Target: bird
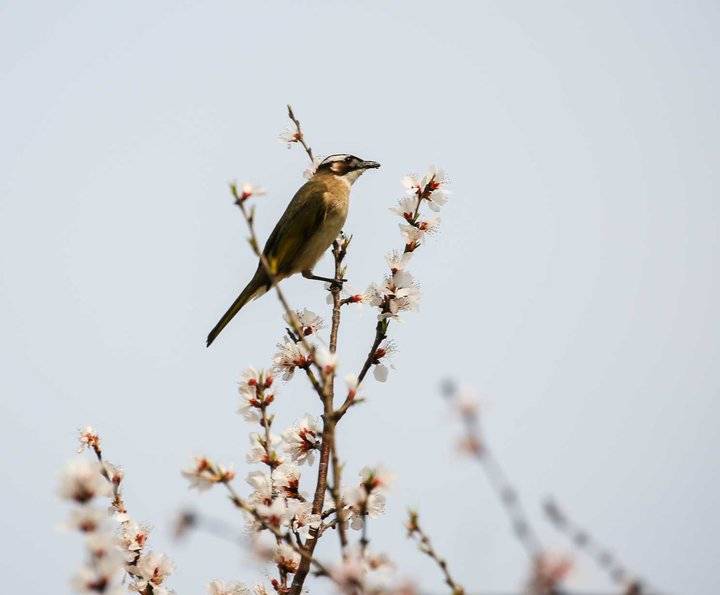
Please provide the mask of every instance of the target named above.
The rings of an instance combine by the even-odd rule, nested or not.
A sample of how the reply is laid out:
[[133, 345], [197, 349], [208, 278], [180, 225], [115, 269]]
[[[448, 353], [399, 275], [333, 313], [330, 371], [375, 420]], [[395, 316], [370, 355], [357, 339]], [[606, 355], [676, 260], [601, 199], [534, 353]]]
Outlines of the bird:
[[[341, 231], [347, 217], [351, 185], [367, 170], [381, 167], [378, 162], [361, 159], [351, 154], [333, 154], [322, 160], [311, 177], [295, 194], [267, 240], [262, 253], [273, 273], [274, 281], [278, 282], [298, 273], [308, 279], [330, 282], [335, 282], [331, 278], [315, 275], [312, 270]], [[208, 348], [243, 306], [267, 292], [273, 284], [260, 260], [254, 275], [240, 294], [208, 335], [206, 344]]]

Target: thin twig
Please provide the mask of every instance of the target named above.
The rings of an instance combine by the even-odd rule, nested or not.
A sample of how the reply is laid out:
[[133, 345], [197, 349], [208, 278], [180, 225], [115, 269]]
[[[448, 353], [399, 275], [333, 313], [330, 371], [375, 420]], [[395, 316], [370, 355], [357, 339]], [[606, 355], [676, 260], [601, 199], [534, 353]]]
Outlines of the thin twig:
[[422, 529], [419, 524], [418, 512], [410, 510], [406, 524], [407, 532], [407, 537], [415, 540], [420, 551], [433, 559], [442, 572], [446, 583], [451, 590], [452, 595], [464, 595], [465, 592], [463, 587], [453, 579], [449, 571], [448, 565], [445, 559], [438, 555], [433, 547], [429, 537]]
[[296, 130], [296, 137], [297, 141], [302, 145], [312, 164], [314, 161], [314, 157], [311, 149], [306, 142], [302, 131], [300, 122], [295, 116], [291, 106], [289, 104], [287, 105], [288, 111], [288, 116], [291, 120], [295, 126]]
[[[373, 342], [359, 374], [358, 375], [358, 386], [361, 384], [370, 368], [373, 364], [377, 363], [377, 351], [381, 343], [387, 336], [387, 331], [389, 324], [388, 319], [382, 319], [377, 322], [375, 332], [375, 336]], [[345, 414], [349, 408], [357, 402], [352, 393], [349, 393], [342, 405], [336, 410], [334, 414], [336, 421], [339, 421]]]

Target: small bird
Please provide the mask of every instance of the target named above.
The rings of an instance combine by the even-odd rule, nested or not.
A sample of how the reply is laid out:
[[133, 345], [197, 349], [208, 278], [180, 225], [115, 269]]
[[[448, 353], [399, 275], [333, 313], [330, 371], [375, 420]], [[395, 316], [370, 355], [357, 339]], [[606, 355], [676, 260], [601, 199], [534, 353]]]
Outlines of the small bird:
[[[347, 216], [351, 186], [366, 170], [381, 167], [377, 162], [364, 160], [350, 154], [335, 154], [327, 157], [319, 164], [314, 174], [295, 194], [265, 244], [263, 254], [277, 282], [300, 272], [305, 278], [329, 282], [334, 279], [313, 275], [313, 268], [341, 231]], [[206, 341], [208, 347], [243, 306], [248, 302], [266, 293], [271, 286], [271, 281], [260, 261], [252, 279], [209, 334]]]

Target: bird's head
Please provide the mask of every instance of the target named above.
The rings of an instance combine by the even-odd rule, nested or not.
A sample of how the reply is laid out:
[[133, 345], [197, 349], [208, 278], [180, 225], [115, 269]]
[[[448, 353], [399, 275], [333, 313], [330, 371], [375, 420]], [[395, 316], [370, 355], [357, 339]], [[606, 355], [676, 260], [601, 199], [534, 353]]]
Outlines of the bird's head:
[[338, 177], [351, 184], [363, 173], [368, 169], [380, 168], [380, 164], [374, 161], [368, 161], [349, 154], [334, 154], [325, 158], [317, 167], [316, 174], [328, 174]]

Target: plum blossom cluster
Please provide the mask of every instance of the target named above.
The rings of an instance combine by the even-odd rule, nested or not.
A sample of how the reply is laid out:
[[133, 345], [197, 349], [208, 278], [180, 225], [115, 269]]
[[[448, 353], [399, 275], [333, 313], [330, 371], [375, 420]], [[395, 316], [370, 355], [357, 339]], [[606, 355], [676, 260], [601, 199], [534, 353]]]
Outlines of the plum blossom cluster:
[[388, 344], [382, 345], [387, 336], [388, 325], [391, 320], [399, 320], [403, 312], [417, 310], [420, 302], [420, 288], [414, 277], [408, 270], [408, 266], [415, 251], [424, 243], [427, 235], [436, 232], [441, 220], [436, 216], [424, 218], [423, 206], [427, 205], [432, 211], [437, 212], [448, 201], [447, 179], [443, 171], [433, 166], [422, 178], [411, 174], [403, 179], [406, 194], [391, 211], [400, 216], [403, 221], [399, 225], [403, 241], [403, 249], [391, 251], [386, 257], [388, 271], [381, 283], [372, 283], [365, 292], [363, 301], [377, 309], [378, 319], [375, 342], [369, 356], [369, 366], [373, 367], [374, 377], [380, 381], [386, 381], [389, 367], [383, 362], [383, 358], [389, 353]]
[[347, 515], [351, 527], [356, 530], [362, 530], [366, 529], [367, 518], [375, 519], [380, 517], [385, 512], [386, 492], [392, 481], [393, 476], [381, 466], [373, 468], [365, 466], [359, 473], [361, 480], [357, 486], [347, 490], [342, 497], [346, 507]]
[[[277, 593], [287, 592], [289, 577], [297, 571], [301, 558], [301, 548], [316, 536], [322, 522], [321, 514], [313, 512], [312, 504], [300, 489], [301, 476], [300, 465], [312, 465], [318, 448], [322, 429], [317, 419], [310, 415], [305, 416], [283, 431], [280, 437], [272, 432], [274, 416], [269, 409], [276, 401], [273, 371], [249, 367], [243, 371], [239, 385], [240, 403], [239, 411], [245, 420], [258, 425], [258, 431], [250, 433], [250, 447], [246, 457], [248, 463], [262, 465], [261, 469], [252, 470], [245, 479], [252, 490], [246, 499], [241, 498], [230, 485], [235, 475], [230, 471], [204, 457], [197, 458], [195, 466], [183, 472], [193, 488], [206, 489], [215, 484], [224, 484], [230, 491], [233, 501], [246, 513], [249, 526], [255, 534], [269, 533], [275, 542], [269, 557], [277, 568], [278, 575], [270, 582]], [[322, 324], [318, 317], [308, 311], [296, 313], [303, 327], [308, 330], [307, 335], [313, 334]], [[225, 584], [216, 581], [210, 585], [216, 592]], [[265, 588], [257, 585], [256, 590]]]
[[436, 217], [422, 220], [422, 207], [427, 204], [431, 210], [438, 211], [447, 201], [448, 192], [446, 188], [447, 180], [444, 172], [433, 166], [421, 179], [413, 175], [406, 176], [402, 181], [407, 193], [391, 211], [401, 216], [404, 222], [399, 225], [404, 242], [403, 250], [390, 252], [386, 258], [389, 269], [389, 273], [382, 283], [371, 285], [367, 292], [369, 303], [380, 310], [379, 318], [397, 318], [400, 312], [418, 309], [420, 294], [419, 289], [413, 277], [406, 269], [412, 255], [417, 248], [424, 243], [426, 235], [433, 233], [439, 228], [440, 219]]
[[[74, 504], [66, 526], [81, 533], [84, 537], [87, 555], [86, 563], [78, 570], [71, 583], [75, 592], [115, 595], [122, 593], [133, 592], [149, 595], [168, 595], [174, 592], [166, 587], [165, 581], [173, 569], [172, 563], [164, 554], [146, 550], [150, 530], [147, 526], [138, 524], [127, 512], [121, 490], [124, 474], [120, 469], [103, 459], [99, 434], [90, 427], [80, 430], [80, 452], [87, 448], [95, 454], [94, 461], [81, 457], [72, 460], [65, 469], [61, 477], [59, 493], [62, 498]], [[109, 500], [110, 507], [101, 505], [102, 499]]]

